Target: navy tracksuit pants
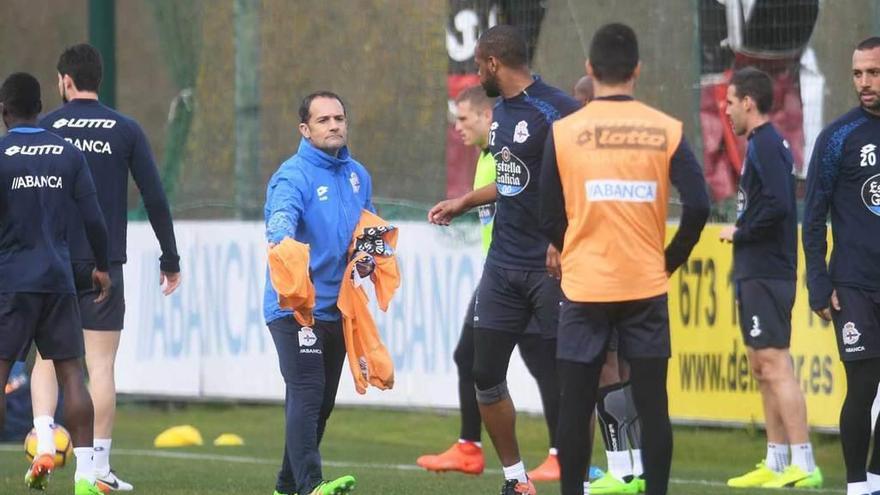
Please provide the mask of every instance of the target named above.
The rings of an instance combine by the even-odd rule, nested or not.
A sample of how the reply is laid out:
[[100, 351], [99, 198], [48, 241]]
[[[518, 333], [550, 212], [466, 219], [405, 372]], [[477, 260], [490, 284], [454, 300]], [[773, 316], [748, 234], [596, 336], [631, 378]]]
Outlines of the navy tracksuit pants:
[[313, 327], [302, 327], [291, 315], [271, 322], [268, 326], [277, 350], [281, 373], [286, 385], [286, 397], [285, 401], [286, 421], [285, 449], [281, 467], [276, 484], [276, 491], [285, 494], [309, 494], [323, 479], [319, 446], [329, 417], [333, 409], [345, 356], [344, 338], [341, 321], [316, 321]]

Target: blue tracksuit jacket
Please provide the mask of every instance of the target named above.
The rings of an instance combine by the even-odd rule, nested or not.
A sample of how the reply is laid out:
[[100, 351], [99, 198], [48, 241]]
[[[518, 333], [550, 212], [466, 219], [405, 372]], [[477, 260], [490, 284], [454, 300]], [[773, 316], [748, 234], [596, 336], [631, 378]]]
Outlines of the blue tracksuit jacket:
[[[268, 242], [279, 243], [285, 236], [310, 245], [310, 273], [316, 292], [315, 319], [334, 322], [340, 318], [336, 303], [344, 270], [348, 261], [347, 252], [363, 209], [373, 211], [371, 178], [365, 167], [352, 158], [347, 147], [342, 148], [336, 158], [316, 148], [307, 139], [302, 139], [297, 153], [283, 163], [269, 181], [265, 208], [266, 236]], [[279, 308], [277, 294], [271, 284], [267, 274], [264, 296], [264, 316], [267, 324], [293, 313]]]

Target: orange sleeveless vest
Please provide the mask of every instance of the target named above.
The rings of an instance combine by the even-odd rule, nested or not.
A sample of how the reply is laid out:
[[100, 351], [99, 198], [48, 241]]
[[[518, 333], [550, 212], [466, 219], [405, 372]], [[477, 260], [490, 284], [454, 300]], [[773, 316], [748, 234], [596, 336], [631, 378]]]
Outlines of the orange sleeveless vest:
[[568, 299], [577, 302], [613, 302], [649, 298], [667, 292], [664, 249], [668, 198], [670, 161], [679, 145], [682, 135], [682, 123], [638, 101], [595, 100], [579, 111], [556, 122], [553, 127], [556, 154], [568, 222], [562, 255], [562, 289]]

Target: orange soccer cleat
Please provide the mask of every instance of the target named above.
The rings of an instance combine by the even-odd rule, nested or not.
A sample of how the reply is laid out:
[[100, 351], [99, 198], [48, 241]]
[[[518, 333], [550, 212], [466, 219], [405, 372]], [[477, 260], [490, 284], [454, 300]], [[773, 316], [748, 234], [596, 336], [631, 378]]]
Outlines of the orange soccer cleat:
[[25, 476], [25, 483], [28, 488], [39, 490], [45, 490], [48, 484], [49, 477], [55, 467], [54, 457], [53, 454], [40, 454], [33, 461]]
[[457, 442], [444, 452], [440, 454], [420, 456], [417, 460], [417, 465], [427, 470], [436, 472], [457, 471], [469, 474], [478, 475], [482, 473], [485, 466], [485, 460], [482, 452], [482, 448], [475, 443], [467, 441], [468, 442]]
[[550, 453], [543, 463], [528, 473], [528, 477], [532, 480], [537, 481], [558, 481], [560, 478], [560, 467], [557, 455], [552, 453]]

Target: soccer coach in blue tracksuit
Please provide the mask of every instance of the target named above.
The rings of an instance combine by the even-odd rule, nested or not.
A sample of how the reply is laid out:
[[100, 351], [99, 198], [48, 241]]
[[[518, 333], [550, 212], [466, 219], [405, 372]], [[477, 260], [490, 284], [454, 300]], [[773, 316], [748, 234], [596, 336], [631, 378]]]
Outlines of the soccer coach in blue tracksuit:
[[286, 388], [286, 429], [285, 452], [276, 487], [276, 494], [325, 495], [349, 492], [354, 485], [354, 477], [347, 476], [328, 482], [323, 481], [320, 455], [318, 449], [328, 418], [333, 408], [345, 355], [341, 319], [336, 303], [347, 260], [347, 252], [362, 209], [374, 210], [371, 199], [371, 178], [366, 169], [352, 158], [347, 147], [347, 123], [344, 104], [338, 95], [321, 90], [306, 97], [299, 108], [301, 141], [296, 154], [283, 163], [269, 181], [265, 208], [266, 236], [270, 245], [280, 243], [286, 236], [311, 246], [309, 269], [316, 292], [315, 323], [312, 328], [299, 326], [290, 311], [279, 309], [278, 296], [267, 277], [264, 302], [264, 316], [275, 343]]

